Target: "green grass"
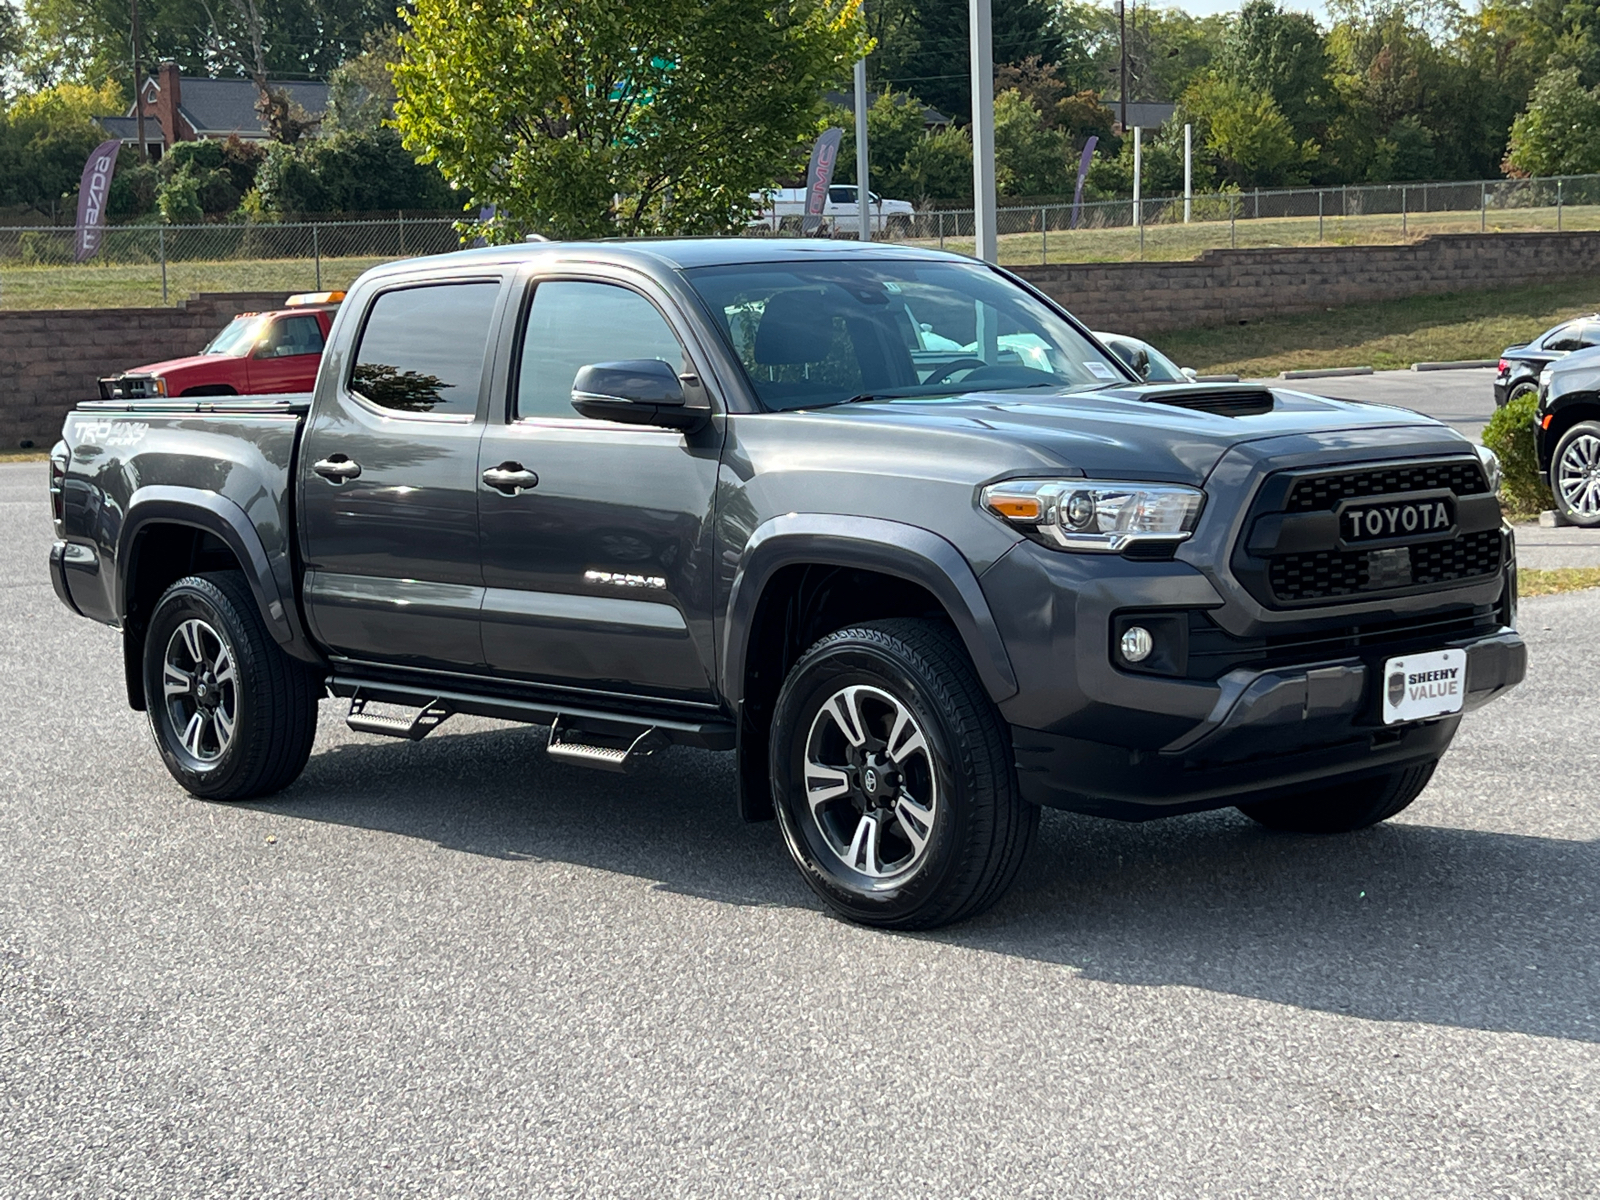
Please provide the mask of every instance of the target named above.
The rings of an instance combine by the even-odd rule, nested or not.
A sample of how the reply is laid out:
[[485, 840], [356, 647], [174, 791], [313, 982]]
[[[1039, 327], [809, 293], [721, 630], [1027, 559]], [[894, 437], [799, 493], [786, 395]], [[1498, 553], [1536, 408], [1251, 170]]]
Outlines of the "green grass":
[[47, 460], [49, 456], [47, 450], [39, 449], [31, 449], [27, 450], [16, 449], [12, 450], [0, 450], [0, 463], [34, 462]]
[[[115, 264], [91, 262], [82, 266], [0, 266], [0, 309], [57, 309], [158, 306], [162, 304], [162, 276], [160, 264]], [[196, 292], [307, 291], [320, 288], [314, 260], [275, 260], [235, 260], [169, 263], [167, 269], [167, 303], [172, 304]], [[379, 257], [325, 258], [321, 264], [320, 289], [345, 288], [367, 269], [390, 259]]]
[[[1323, 220], [1320, 229], [1317, 217], [1239, 220], [1231, 226], [1226, 219], [1173, 224], [1146, 224], [1142, 235], [1134, 228], [1093, 228], [1071, 231], [1006, 231], [1022, 222], [1036, 230], [1039, 210], [1002, 211], [998, 249], [1002, 266], [1135, 261], [1187, 261], [1210, 249], [1287, 247], [1291, 246], [1404, 244], [1432, 234], [1555, 231], [1600, 229], [1600, 206], [1568, 206], [1558, 215], [1555, 207], [1491, 211], [1481, 226], [1478, 212], [1412, 214], [1403, 223], [1398, 213]], [[923, 239], [915, 243], [972, 255], [975, 245], [971, 238]], [[1051, 221], [1061, 220], [1060, 212], [1051, 212]]]
[[1600, 282], [1578, 280], [1486, 291], [1411, 298], [1349, 306], [1238, 325], [1178, 331], [1156, 335], [1152, 342], [1176, 361], [1205, 373], [1235, 372], [1247, 378], [1273, 375], [1283, 370], [1358, 366], [1400, 370], [1417, 361], [1452, 361], [1495, 358], [1509, 345], [1525, 342], [1566, 317], [1600, 308]]
[[1518, 595], [1523, 598], [1555, 594], [1600, 587], [1600, 567], [1580, 567], [1543, 570], [1526, 569], [1518, 570]]

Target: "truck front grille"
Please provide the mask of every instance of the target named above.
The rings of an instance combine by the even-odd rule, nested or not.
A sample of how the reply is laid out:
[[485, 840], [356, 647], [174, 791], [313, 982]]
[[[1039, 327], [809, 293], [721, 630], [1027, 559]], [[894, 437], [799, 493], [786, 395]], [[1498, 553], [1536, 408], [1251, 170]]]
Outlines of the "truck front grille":
[[[1498, 513], [1480, 463], [1474, 457], [1336, 470], [1285, 472], [1269, 477], [1259, 493], [1233, 559], [1234, 573], [1253, 595], [1272, 607], [1295, 607], [1405, 594], [1495, 577], [1503, 568], [1504, 548]], [[1457, 496], [1457, 527], [1454, 535], [1391, 539], [1371, 548], [1346, 544], [1339, 539], [1339, 523], [1331, 518], [1344, 501], [1447, 491]], [[1269, 533], [1250, 550], [1252, 532], [1263, 519], [1297, 526], [1296, 540]]]

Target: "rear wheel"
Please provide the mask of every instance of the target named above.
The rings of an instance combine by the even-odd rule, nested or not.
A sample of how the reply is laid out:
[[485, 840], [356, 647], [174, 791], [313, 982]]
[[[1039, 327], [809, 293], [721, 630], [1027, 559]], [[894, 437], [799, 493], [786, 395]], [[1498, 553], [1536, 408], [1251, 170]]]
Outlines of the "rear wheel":
[[1259, 803], [1238, 805], [1239, 810], [1262, 825], [1275, 830], [1305, 833], [1344, 833], [1366, 828], [1396, 815], [1416, 799], [1427, 786], [1437, 765], [1436, 760], [1387, 774], [1332, 787], [1290, 795]]
[[1524, 380], [1513, 387], [1507, 395], [1505, 403], [1508, 404], [1528, 395], [1536, 395], [1538, 390], [1537, 382]]
[[315, 733], [319, 683], [311, 669], [286, 655], [270, 637], [246, 583], [234, 572], [187, 576], [169, 587], [158, 602], [146, 632], [144, 655], [145, 704], [160, 755], [172, 776], [189, 792], [208, 799], [243, 800], [278, 791], [296, 779], [308, 759]]
[[927, 620], [893, 619], [863, 624], [825, 636], [797, 662], [780, 691], [772, 726], [771, 775], [778, 816], [791, 855], [809, 884], [832, 909], [853, 921], [894, 929], [930, 928], [971, 917], [994, 903], [1010, 886], [1037, 829], [1039, 810], [1019, 797], [1007, 732], [952, 630]]
[[1584, 421], [1573, 426], [1559, 440], [1552, 457], [1551, 480], [1553, 497], [1557, 507], [1567, 521], [1574, 525], [1590, 528], [1600, 527], [1600, 422]]

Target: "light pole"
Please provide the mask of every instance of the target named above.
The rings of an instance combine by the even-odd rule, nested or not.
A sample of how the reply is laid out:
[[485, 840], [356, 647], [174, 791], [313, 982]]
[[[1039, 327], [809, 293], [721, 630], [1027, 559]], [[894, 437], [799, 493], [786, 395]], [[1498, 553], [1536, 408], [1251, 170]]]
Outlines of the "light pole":
[[994, 151], [994, 114], [991, 0], [969, 0], [971, 59], [971, 90], [974, 196], [975, 252], [978, 258], [991, 263], [997, 263], [996, 194]]
[[870, 241], [872, 236], [872, 215], [869, 201], [870, 197], [869, 186], [868, 108], [866, 100], [866, 63], [864, 58], [857, 61], [854, 68], [854, 88], [856, 168], [857, 178], [858, 240], [863, 243]]

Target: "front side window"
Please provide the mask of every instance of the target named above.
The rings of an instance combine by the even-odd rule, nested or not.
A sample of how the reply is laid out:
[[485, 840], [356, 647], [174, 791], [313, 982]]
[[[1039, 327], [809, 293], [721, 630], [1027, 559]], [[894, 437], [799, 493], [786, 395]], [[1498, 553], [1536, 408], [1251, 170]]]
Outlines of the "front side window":
[[537, 284], [524, 331], [516, 399], [516, 417], [576, 417], [570, 398], [575, 377], [581, 367], [597, 363], [647, 359], [667, 361], [675, 373], [685, 369], [682, 346], [661, 313], [643, 296], [617, 284], [579, 281], [549, 281]]
[[380, 407], [405, 412], [455, 416], [475, 414], [490, 329], [500, 284], [487, 281], [420, 286], [380, 294], [368, 315], [349, 382], [350, 390]]
[[1574, 322], [1549, 333], [1543, 341], [1542, 348], [1549, 351], [1568, 352], [1582, 348], [1585, 344], [1582, 338], [1583, 326], [1581, 322]]
[[320, 325], [316, 317], [307, 315], [279, 319], [271, 325], [257, 353], [259, 357], [289, 357], [322, 353], [324, 342]]
[[890, 399], [1027, 389], [1076, 389], [1128, 383], [1130, 376], [1048, 305], [985, 267], [960, 263], [877, 260], [821, 261], [701, 267], [684, 272], [726, 336], [764, 406], [773, 411], [832, 405], [867, 396]]

